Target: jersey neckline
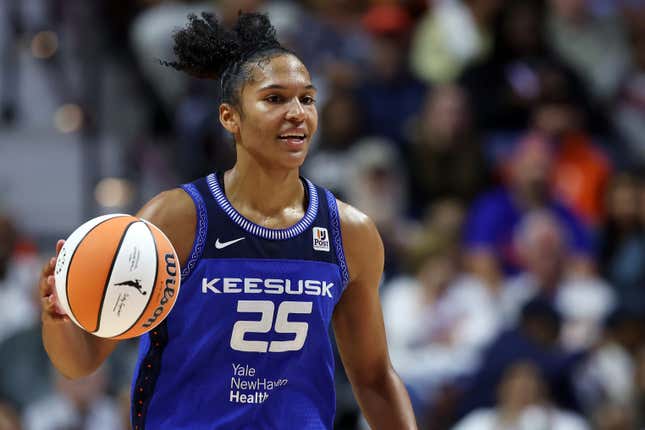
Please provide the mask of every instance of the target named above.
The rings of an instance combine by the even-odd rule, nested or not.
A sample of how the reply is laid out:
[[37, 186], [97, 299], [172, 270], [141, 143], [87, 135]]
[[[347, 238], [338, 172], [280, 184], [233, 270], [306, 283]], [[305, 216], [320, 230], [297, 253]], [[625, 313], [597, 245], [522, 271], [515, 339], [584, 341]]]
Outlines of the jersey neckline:
[[276, 240], [283, 240], [292, 238], [302, 233], [310, 227], [314, 220], [318, 212], [319, 200], [317, 190], [313, 183], [307, 179], [303, 178], [308, 190], [309, 201], [307, 209], [304, 216], [295, 224], [285, 229], [272, 229], [256, 224], [245, 217], [236, 210], [229, 201], [224, 192], [214, 172], [206, 177], [207, 183], [210, 190], [217, 203], [232, 221], [248, 233], [265, 239]]

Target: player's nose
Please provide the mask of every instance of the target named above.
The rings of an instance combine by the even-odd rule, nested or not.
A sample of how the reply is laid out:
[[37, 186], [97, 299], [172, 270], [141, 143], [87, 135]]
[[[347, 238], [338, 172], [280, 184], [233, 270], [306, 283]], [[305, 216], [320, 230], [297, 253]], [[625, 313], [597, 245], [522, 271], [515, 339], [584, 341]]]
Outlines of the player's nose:
[[291, 101], [290, 101], [286, 115], [286, 119], [290, 121], [297, 122], [304, 122], [306, 113], [302, 104], [299, 99], [295, 98]]

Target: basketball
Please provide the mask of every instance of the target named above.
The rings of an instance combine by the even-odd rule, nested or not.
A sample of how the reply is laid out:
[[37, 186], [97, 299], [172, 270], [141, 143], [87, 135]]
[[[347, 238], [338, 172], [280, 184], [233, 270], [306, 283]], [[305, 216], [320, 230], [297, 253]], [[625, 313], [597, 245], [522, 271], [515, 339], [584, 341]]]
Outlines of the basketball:
[[175, 303], [180, 288], [180, 270], [178, 258], [172, 244], [162, 231], [148, 221], [126, 214], [112, 214], [94, 218], [81, 225], [67, 239], [58, 256], [55, 268], [56, 291], [62, 308], [73, 322], [89, 333], [103, 338], [124, 339], [139, 336], [154, 328], [165, 319]]

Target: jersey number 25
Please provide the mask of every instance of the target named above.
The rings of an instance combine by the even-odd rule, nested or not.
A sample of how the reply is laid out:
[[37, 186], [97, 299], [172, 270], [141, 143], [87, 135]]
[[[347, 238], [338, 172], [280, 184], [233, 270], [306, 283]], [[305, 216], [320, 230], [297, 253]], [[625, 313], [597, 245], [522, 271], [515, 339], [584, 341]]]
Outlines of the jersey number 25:
[[[271, 301], [259, 301], [239, 300], [237, 306], [237, 313], [260, 313], [262, 318], [258, 321], [237, 321], [234, 325], [230, 342], [231, 348], [238, 351], [251, 352], [276, 352], [297, 351], [302, 348], [306, 340], [309, 326], [308, 322], [292, 322], [288, 321], [289, 314], [311, 314], [313, 302], [285, 301], [279, 304], [276, 316], [275, 311], [275, 304]], [[278, 341], [244, 340], [245, 333], [268, 333], [273, 326], [274, 314], [275, 316], [275, 333], [294, 334], [296, 338], [286, 341]]]

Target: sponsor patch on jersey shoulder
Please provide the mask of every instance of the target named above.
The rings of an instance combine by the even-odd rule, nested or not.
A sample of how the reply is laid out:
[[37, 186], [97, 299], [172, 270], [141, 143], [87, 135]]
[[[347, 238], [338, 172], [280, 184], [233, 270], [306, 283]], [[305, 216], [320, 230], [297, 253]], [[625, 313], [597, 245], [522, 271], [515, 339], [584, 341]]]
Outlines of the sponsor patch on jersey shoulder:
[[330, 251], [330, 244], [328, 232], [326, 228], [318, 227], [313, 227], [313, 249], [319, 251]]

